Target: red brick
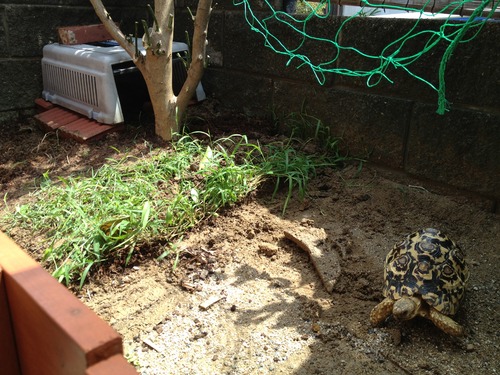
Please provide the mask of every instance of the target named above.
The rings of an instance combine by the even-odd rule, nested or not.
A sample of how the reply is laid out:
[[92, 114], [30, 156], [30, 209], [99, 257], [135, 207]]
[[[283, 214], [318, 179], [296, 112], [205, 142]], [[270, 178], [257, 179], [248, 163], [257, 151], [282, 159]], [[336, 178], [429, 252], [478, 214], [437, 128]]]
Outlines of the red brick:
[[58, 28], [59, 39], [61, 44], [70, 44], [68, 45], [98, 42], [113, 39], [106, 29], [103, 24], [94, 24], [96, 25], [75, 26], [71, 26]]

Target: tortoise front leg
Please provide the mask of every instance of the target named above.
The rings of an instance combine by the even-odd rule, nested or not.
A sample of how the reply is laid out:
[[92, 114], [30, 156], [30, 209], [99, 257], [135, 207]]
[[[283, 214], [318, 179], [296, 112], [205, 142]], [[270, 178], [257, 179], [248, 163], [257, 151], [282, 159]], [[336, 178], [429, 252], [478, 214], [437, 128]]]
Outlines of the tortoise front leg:
[[376, 326], [383, 322], [392, 312], [393, 307], [394, 303], [394, 300], [388, 297], [381, 302], [373, 308], [370, 314], [370, 321], [373, 326]]
[[433, 323], [435, 325], [440, 329], [446, 333], [453, 336], [464, 336], [464, 328], [448, 316], [445, 315], [433, 308], [430, 308], [428, 312], [428, 317]]

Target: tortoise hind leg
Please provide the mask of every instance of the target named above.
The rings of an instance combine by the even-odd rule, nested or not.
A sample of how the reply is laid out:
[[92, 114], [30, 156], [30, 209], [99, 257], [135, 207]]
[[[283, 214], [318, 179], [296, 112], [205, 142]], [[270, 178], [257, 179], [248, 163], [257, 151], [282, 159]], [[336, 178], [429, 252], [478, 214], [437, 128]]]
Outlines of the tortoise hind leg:
[[435, 325], [440, 329], [446, 333], [453, 336], [464, 336], [464, 328], [448, 316], [444, 315], [433, 308], [430, 308], [428, 312], [428, 317], [433, 323]]
[[370, 321], [373, 326], [376, 326], [383, 322], [392, 312], [393, 307], [394, 303], [394, 300], [388, 297], [381, 302], [373, 308], [370, 314]]

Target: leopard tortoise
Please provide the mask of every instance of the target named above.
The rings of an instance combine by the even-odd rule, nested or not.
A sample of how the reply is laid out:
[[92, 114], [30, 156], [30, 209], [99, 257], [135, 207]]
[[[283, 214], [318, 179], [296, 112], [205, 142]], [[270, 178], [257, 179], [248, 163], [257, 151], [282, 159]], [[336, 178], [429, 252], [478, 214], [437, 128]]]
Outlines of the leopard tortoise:
[[439, 230], [430, 228], [420, 230], [407, 236], [402, 242], [394, 246], [392, 250], [386, 256], [384, 271], [384, 277], [385, 283], [383, 293], [385, 299], [371, 310], [370, 319], [372, 325], [376, 326], [383, 322], [391, 313], [397, 320], [409, 320], [418, 315], [430, 320], [439, 328], [446, 333], [455, 336], [460, 336], [464, 334], [464, 328], [453, 320], [450, 316], [455, 314], [464, 295], [466, 283], [469, 277], [469, 271], [461, 249]]

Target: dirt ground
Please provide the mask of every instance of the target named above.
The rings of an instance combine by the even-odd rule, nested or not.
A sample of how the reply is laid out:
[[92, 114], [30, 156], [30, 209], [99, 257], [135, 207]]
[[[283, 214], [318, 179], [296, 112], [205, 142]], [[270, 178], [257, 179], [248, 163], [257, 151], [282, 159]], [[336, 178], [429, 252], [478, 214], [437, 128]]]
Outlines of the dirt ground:
[[[281, 214], [283, 196], [272, 199], [265, 186], [254, 195], [188, 234], [179, 246], [185, 250], [178, 266], [174, 271], [170, 260], [161, 262], [146, 254], [124, 269], [111, 269], [94, 276], [76, 295], [123, 336], [125, 357], [143, 374], [416, 374], [494, 374], [500, 372], [499, 285], [500, 222], [489, 201], [368, 165], [359, 172], [356, 165], [347, 165], [343, 170], [323, 169], [311, 183], [306, 200], [292, 199], [284, 218]], [[419, 318], [402, 323], [389, 319], [382, 327], [372, 328], [368, 319], [370, 310], [382, 299], [383, 261], [387, 252], [408, 233], [427, 227], [437, 227], [446, 233], [465, 250], [471, 274], [464, 303], [456, 318], [467, 329], [465, 338], [452, 338], [441, 332], [428, 321]], [[137, 155], [147, 153], [151, 146], [160, 146], [147, 127], [130, 127], [121, 133], [108, 135], [102, 140], [85, 145], [57, 138], [54, 134], [44, 135], [34, 123], [14, 124], [0, 141], [0, 193], [10, 209], [28, 200], [38, 178], [47, 170], [52, 175], [66, 175], [97, 167], [116, 154], [114, 148]], [[284, 236], [285, 230], [313, 234], [322, 228], [327, 238], [322, 241], [323, 248], [338, 255], [340, 271], [332, 293], [328, 293], [307, 253]], [[258, 135], [259, 123], [247, 123], [241, 116], [223, 120], [220, 131]], [[43, 245], [21, 231], [12, 231], [13, 238], [37, 258]], [[217, 119], [208, 125], [217, 128]]]

